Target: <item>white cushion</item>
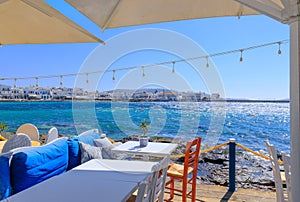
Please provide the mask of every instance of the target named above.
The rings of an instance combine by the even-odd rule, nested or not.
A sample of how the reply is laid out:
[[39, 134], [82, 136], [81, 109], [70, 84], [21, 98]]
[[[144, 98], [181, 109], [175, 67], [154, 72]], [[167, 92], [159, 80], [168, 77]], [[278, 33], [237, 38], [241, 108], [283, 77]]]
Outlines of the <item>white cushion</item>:
[[94, 145], [98, 147], [106, 147], [114, 145], [105, 137], [106, 138], [95, 139], [94, 141]]
[[[103, 139], [96, 139], [95, 141], [94, 139], [94, 144], [96, 147], [100, 147], [102, 150], [102, 158], [105, 159], [120, 159], [124, 158], [124, 155], [115, 153], [116, 152], [112, 152], [112, 150], [113, 148], [122, 144], [121, 142], [113, 143], [115, 144], [110, 143], [112, 144], [103, 144], [102, 145], [103, 141], [98, 141]], [[106, 146], [101, 146], [104, 145]]]
[[81, 163], [84, 163], [92, 159], [102, 159], [102, 152], [100, 147], [95, 147], [88, 144], [87, 144], [80, 142], [79, 143], [81, 154]]

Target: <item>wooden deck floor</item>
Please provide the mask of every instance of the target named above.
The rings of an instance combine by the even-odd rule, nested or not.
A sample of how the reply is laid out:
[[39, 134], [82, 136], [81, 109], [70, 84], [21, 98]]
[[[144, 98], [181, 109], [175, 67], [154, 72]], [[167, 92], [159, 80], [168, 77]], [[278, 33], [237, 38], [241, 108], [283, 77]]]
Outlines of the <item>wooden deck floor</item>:
[[[197, 200], [195, 201], [202, 202], [218, 202], [222, 201], [223, 202], [229, 201], [230, 202], [272, 202], [276, 201], [276, 193], [274, 192], [260, 191], [249, 189], [245, 189], [239, 188], [236, 192], [232, 193], [228, 192], [226, 187], [213, 185], [208, 185], [198, 184], [197, 187]], [[181, 201], [181, 195], [177, 194], [172, 201], [176, 201], [177, 202]], [[169, 191], [165, 189], [165, 199], [169, 199]], [[135, 197], [133, 196], [127, 201], [129, 202], [133, 202], [135, 201]], [[177, 188], [181, 184], [176, 184]], [[187, 201], [191, 201], [189, 198]]]

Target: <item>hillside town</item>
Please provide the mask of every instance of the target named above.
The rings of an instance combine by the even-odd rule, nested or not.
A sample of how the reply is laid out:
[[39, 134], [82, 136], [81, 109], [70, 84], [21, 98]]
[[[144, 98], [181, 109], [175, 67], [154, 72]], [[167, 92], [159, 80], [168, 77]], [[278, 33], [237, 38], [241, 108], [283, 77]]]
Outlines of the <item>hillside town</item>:
[[27, 87], [12, 87], [8, 85], [4, 85], [0, 84], [0, 101], [57, 101], [74, 100], [72, 99], [81, 100], [86, 100], [109, 101], [120, 101], [143, 102], [156, 102], [154, 101], [163, 102], [171, 101], [186, 102], [191, 102], [212, 101], [221, 99], [219, 94], [217, 93], [208, 94], [204, 92], [180, 92], [172, 90], [160, 89], [140, 89], [136, 90], [120, 89], [108, 91], [100, 92], [99, 91], [93, 92], [88, 92], [81, 88], [67, 88], [69, 87], [57, 88], [56, 87], [48, 88], [31, 86]]

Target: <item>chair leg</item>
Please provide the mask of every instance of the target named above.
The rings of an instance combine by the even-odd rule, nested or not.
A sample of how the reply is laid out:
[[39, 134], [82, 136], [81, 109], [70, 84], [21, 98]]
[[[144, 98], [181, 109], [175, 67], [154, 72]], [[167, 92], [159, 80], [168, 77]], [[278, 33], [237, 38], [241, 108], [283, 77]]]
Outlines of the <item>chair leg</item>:
[[193, 177], [192, 184], [192, 202], [195, 202], [196, 200], [196, 177]]
[[182, 182], [182, 202], [186, 202], [187, 196], [187, 179], [184, 179]]
[[172, 177], [170, 177], [170, 198], [174, 198], [174, 178]]

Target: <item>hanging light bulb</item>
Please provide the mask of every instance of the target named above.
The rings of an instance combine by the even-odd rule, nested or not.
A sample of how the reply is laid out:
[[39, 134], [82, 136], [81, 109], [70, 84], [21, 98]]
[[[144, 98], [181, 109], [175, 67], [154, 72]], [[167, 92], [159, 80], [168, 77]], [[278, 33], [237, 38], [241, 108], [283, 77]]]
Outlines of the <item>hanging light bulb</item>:
[[113, 83], [115, 80], [115, 71], [117, 70], [113, 70], [113, 74], [112, 79]]
[[15, 77], [14, 79], [14, 89], [16, 89], [16, 83], [17, 79]]
[[243, 50], [240, 50], [241, 53], [240, 58], [240, 63], [244, 62], [243, 61], [243, 57], [242, 53], [243, 55]]
[[281, 42], [278, 42], [278, 56], [281, 56], [282, 53], [280, 48], [281, 44]]
[[209, 68], [209, 65], [208, 56], [206, 56], [206, 68]]
[[36, 88], [37, 90], [39, 86], [38, 81], [38, 77], [34, 78], [36, 79]]
[[145, 77], [144, 66], [142, 66], [142, 77]]
[[172, 64], [173, 64], [172, 68], [172, 72], [174, 75], [175, 71], [175, 61], [173, 61]]
[[60, 79], [60, 87], [61, 89], [63, 84], [62, 80], [63, 76], [61, 74]]
[[87, 72], [86, 74], [86, 83], [88, 84], [89, 83], [88, 74]]

